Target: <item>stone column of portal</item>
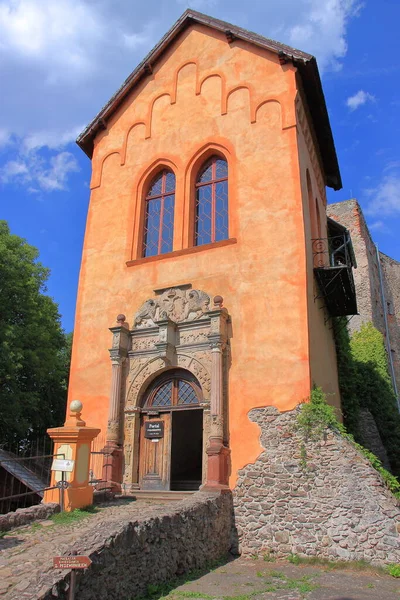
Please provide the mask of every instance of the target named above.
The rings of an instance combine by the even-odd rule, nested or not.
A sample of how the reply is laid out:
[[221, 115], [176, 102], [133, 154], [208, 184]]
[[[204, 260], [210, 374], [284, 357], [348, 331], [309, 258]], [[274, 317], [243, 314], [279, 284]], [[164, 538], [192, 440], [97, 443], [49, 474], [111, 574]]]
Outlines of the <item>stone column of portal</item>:
[[124, 315], [118, 315], [117, 320], [118, 326], [109, 328], [113, 335], [113, 340], [112, 347], [109, 351], [112, 364], [111, 388], [109, 406], [108, 423], [106, 437], [106, 444], [103, 450], [103, 471], [102, 478], [103, 482], [101, 487], [111, 488], [112, 492], [121, 492], [123, 453], [121, 423], [121, 389], [123, 365], [127, 355], [129, 340], [129, 328]]
[[209, 336], [211, 349], [211, 401], [210, 411], [211, 421], [209, 441], [208, 446], [206, 451], [208, 459], [207, 463], [207, 480], [202, 488], [206, 490], [219, 490], [227, 487], [228, 479], [228, 463], [229, 449], [224, 446], [224, 396], [223, 392], [224, 362], [224, 358], [223, 354], [226, 347], [226, 314], [225, 309], [222, 309], [222, 299], [219, 295], [214, 298], [214, 309], [211, 313], [212, 331]]

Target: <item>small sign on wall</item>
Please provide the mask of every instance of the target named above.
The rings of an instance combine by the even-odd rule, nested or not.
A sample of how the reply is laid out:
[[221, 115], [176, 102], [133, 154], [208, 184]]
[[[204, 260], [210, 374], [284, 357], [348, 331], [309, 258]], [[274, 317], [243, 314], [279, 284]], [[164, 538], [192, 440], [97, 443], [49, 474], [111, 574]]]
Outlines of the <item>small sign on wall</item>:
[[72, 472], [73, 470], [75, 461], [74, 460], [66, 459], [53, 459], [51, 470], [53, 471]]
[[156, 421], [145, 421], [145, 438], [150, 439], [159, 439], [164, 437], [164, 422], [160, 420]]

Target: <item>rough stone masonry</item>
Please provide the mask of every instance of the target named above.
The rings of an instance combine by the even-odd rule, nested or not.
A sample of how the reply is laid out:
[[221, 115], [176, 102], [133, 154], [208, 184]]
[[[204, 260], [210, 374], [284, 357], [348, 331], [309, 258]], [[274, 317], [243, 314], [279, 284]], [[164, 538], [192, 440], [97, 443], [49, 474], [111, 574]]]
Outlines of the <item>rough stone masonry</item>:
[[234, 492], [235, 522], [239, 534], [240, 548], [243, 553], [273, 553], [277, 556], [295, 554], [347, 560], [366, 560], [374, 564], [400, 563], [400, 514], [399, 503], [386, 487], [381, 477], [364, 456], [348, 440], [328, 429], [324, 441], [305, 443], [307, 456], [304, 461], [300, 451], [302, 439], [294, 428], [297, 410], [280, 414], [274, 406], [251, 410], [249, 418], [260, 426], [263, 451], [255, 462], [240, 470], [238, 482]]
[[[93, 537], [92, 531], [82, 538], [70, 549], [90, 556], [92, 564], [88, 569], [78, 574], [77, 597], [81, 600], [98, 600], [102, 598], [109, 600], [131, 600], [145, 594], [149, 584], [156, 585], [172, 579], [187, 572], [202, 568], [227, 555], [231, 545], [232, 513], [232, 498], [230, 493], [208, 494], [199, 492], [190, 498], [179, 502], [173, 502], [170, 507], [163, 507], [155, 516], [109, 525], [105, 522], [99, 536]], [[42, 593], [34, 596], [36, 600], [66, 600], [69, 577], [68, 572], [58, 572], [47, 585], [47, 590], [42, 583]], [[18, 600], [34, 597], [22, 593], [18, 596]]]

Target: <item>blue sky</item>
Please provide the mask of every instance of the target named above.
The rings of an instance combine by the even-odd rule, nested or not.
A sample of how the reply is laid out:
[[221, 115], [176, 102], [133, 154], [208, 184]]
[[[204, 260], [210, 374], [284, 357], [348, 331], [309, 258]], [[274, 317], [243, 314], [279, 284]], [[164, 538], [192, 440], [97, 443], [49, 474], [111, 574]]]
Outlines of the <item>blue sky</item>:
[[58, 302], [65, 331], [72, 330], [81, 253], [89, 195], [90, 162], [73, 141], [144, 56], [188, 6], [315, 54], [320, 68], [343, 180], [343, 191], [327, 193], [330, 203], [356, 196], [361, 203], [374, 238], [382, 251], [400, 261], [400, 123], [398, 116], [400, 105], [400, 38], [398, 31], [400, 2], [395, 0], [246, 0], [130, 0], [0, 0], [0, 218], [8, 221], [12, 231], [39, 248], [41, 262], [52, 269], [47, 292]]

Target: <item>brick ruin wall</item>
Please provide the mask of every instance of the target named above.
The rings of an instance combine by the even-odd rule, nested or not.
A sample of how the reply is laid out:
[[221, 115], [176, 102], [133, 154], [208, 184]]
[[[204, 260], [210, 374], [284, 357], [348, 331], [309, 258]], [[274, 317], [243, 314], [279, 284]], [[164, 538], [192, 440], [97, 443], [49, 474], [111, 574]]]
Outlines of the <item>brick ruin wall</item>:
[[261, 432], [260, 442], [264, 450], [255, 461], [239, 471], [239, 478], [234, 493], [235, 521], [239, 537], [241, 551], [245, 553], [272, 553], [277, 556], [293, 553], [305, 556], [317, 556], [335, 560], [365, 560], [376, 564], [400, 562], [400, 508], [398, 502], [385, 486], [380, 476], [365, 457], [349, 442], [339, 435], [329, 431], [321, 442], [305, 442], [307, 456], [304, 463], [301, 451], [302, 440], [294, 428], [297, 410], [280, 414], [274, 406], [252, 410], [249, 414], [250, 419], [259, 425]]
[[356, 200], [349, 200], [327, 206], [327, 215], [347, 228], [350, 232], [357, 262], [357, 268], [353, 270], [357, 299], [357, 303], [359, 315], [353, 316], [349, 323], [349, 329], [351, 333], [359, 329], [362, 323], [371, 321], [383, 334], [384, 328], [384, 321], [381, 298], [380, 289], [378, 265], [375, 246], [370, 235], [360, 207]]
[[387, 318], [391, 348], [391, 353], [395, 374], [398, 394], [400, 394], [400, 264], [399, 262], [380, 252], [381, 264], [383, 274], [385, 293], [387, 304]]
[[358, 267], [353, 270], [359, 315], [353, 316], [349, 322], [350, 333], [358, 330], [363, 322], [371, 321], [378, 330], [386, 337], [384, 313], [386, 311], [392, 360], [394, 365], [396, 383], [398, 392], [400, 392], [400, 263], [380, 252], [380, 258], [386, 306], [382, 306], [382, 300], [376, 247], [373, 241], [360, 206], [356, 200], [353, 199], [327, 206], [327, 215], [344, 226], [350, 231]]

